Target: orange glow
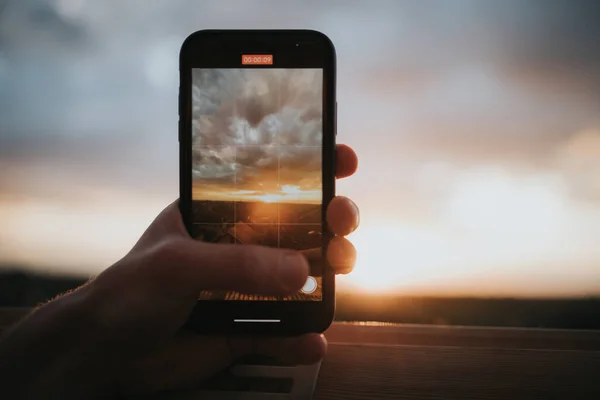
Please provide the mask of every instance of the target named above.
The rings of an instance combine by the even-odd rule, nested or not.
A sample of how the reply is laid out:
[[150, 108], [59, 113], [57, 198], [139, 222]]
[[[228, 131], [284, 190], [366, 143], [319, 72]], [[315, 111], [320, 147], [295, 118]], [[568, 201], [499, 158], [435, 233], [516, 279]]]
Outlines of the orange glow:
[[60, 274], [97, 274], [127, 253], [160, 210], [168, 204], [169, 199], [159, 199], [130, 197], [117, 193], [113, 198], [87, 199], [84, 204], [73, 204], [49, 201], [39, 201], [34, 199], [4, 200], [0, 197], [0, 218], [3, 222], [3, 234], [0, 233], [0, 243], [5, 243], [7, 238], [11, 239], [10, 246], [1, 248], [0, 255], [16, 264], [30, 265], [40, 272], [49, 272]]
[[365, 225], [347, 237], [357, 249], [357, 256], [355, 270], [342, 281], [360, 290], [370, 293], [381, 293], [405, 290], [435, 280], [435, 275], [440, 271], [427, 268], [427, 263], [445, 265], [442, 254], [428, 251], [432, 238], [423, 235], [412, 229], [399, 224], [395, 226], [388, 223], [373, 225]]
[[322, 190], [305, 190], [298, 186], [292, 185], [282, 185], [280, 189], [272, 192], [247, 190], [227, 191], [228, 192], [216, 191], [212, 191], [203, 186], [193, 187], [193, 200], [199, 200], [222, 201], [253, 201], [269, 203], [284, 203], [307, 204], [319, 204], [322, 200]]

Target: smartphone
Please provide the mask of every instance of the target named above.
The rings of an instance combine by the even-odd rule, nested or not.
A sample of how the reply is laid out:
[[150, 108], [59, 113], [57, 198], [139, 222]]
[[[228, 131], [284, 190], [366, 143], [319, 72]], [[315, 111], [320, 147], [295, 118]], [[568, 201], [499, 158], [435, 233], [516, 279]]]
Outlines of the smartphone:
[[336, 54], [331, 40], [320, 32], [308, 30], [204, 30], [193, 33], [183, 43], [180, 54], [179, 123], [180, 159], [180, 208], [186, 228], [192, 237], [205, 242], [243, 245], [248, 244], [294, 249], [306, 255], [310, 266], [309, 276], [302, 290], [284, 297], [270, 297], [255, 293], [205, 290], [198, 294], [198, 303], [188, 323], [192, 328], [205, 333], [293, 335], [326, 330], [333, 320], [335, 305], [335, 277], [325, 257], [328, 244], [332, 237], [326, 223], [325, 212], [335, 193], [336, 82]]

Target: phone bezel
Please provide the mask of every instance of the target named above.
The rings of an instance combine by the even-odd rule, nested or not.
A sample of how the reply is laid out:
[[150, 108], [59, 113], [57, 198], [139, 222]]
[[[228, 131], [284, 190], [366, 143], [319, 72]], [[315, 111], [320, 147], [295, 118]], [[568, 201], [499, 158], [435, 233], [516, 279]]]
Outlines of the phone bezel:
[[[180, 161], [180, 208], [185, 226], [190, 233], [192, 193], [191, 158], [192, 154], [191, 137], [191, 84], [193, 68], [323, 68], [323, 181], [322, 220], [324, 251], [333, 236], [326, 223], [326, 209], [335, 194], [336, 81], [336, 53], [331, 41], [325, 34], [311, 30], [203, 30], [191, 34], [182, 45], [180, 55], [179, 122]], [[199, 301], [190, 317], [188, 326], [200, 332], [213, 333], [293, 335], [310, 332], [322, 332], [332, 323], [335, 309], [335, 275], [328, 264], [324, 263], [322, 301]], [[241, 54], [273, 54], [273, 66], [241, 66]], [[280, 320], [278, 323], [235, 323], [234, 319]]]

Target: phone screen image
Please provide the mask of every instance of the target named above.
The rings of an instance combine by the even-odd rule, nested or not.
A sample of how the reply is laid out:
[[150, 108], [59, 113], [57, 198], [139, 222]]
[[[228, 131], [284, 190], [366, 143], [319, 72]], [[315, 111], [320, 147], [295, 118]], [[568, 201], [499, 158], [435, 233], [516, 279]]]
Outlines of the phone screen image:
[[311, 267], [310, 275], [301, 291], [289, 296], [272, 297], [227, 291], [202, 291], [198, 300], [265, 301], [322, 301], [323, 210], [323, 70], [319, 68], [268, 68], [253, 66], [244, 68], [192, 68], [192, 208], [191, 233], [194, 238], [205, 242], [256, 245], [293, 249], [305, 254]]

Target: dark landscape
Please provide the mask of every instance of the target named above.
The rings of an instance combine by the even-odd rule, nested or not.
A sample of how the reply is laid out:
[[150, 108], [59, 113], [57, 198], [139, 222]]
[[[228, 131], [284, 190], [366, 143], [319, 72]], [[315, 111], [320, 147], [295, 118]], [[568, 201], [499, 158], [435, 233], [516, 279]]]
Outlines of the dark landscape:
[[194, 200], [192, 204], [193, 220], [200, 223], [232, 223], [236, 222], [257, 223], [272, 223], [293, 224], [298, 223], [321, 224], [321, 210], [322, 206], [319, 204], [304, 204], [254, 201], [220, 201]]
[[193, 218], [195, 222], [192, 234], [196, 239], [212, 242], [218, 242], [252, 244], [303, 250], [321, 247], [322, 243], [321, 228], [321, 205], [251, 202], [193, 201]]
[[543, 299], [511, 298], [426, 297], [392, 295], [357, 295], [349, 293], [337, 293], [336, 319], [340, 321], [371, 321], [401, 323], [470, 326], [547, 328], [564, 329], [600, 329], [600, 297]]
[[[561, 299], [444, 298], [391, 295], [382, 296], [345, 293], [337, 293], [336, 320], [341, 321], [373, 321], [397, 323], [448, 325], [545, 328], [570, 329], [600, 329], [600, 297]], [[88, 277], [61, 277], [38, 275], [21, 272], [17, 266], [2, 266], [0, 274], [0, 307], [30, 307], [38, 305], [87, 281]]]

